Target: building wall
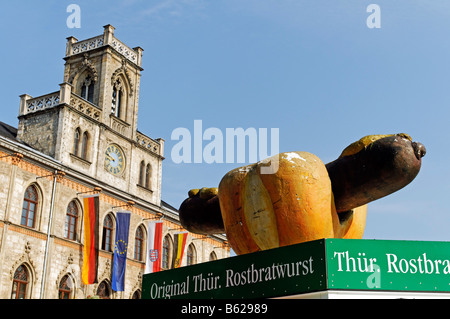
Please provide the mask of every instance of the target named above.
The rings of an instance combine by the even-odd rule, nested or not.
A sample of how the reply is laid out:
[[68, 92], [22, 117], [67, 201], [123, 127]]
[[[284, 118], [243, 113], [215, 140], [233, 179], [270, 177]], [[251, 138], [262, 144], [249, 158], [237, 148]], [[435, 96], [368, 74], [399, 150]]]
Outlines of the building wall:
[[59, 116], [60, 108], [53, 108], [37, 114], [33, 114], [33, 116], [22, 116], [19, 122], [20, 139], [27, 144], [39, 151], [50, 156], [55, 157], [59, 126]]
[[[58, 156], [56, 158], [63, 162], [68, 164], [82, 173], [95, 177], [99, 150], [99, 145], [97, 141], [99, 141], [101, 133], [101, 127], [93, 120], [81, 114], [72, 108], [67, 107], [62, 110], [63, 114], [62, 118], [63, 122], [60, 131], [65, 132], [65, 136], [61, 139]], [[86, 161], [78, 156], [74, 155], [74, 149], [75, 131], [78, 127], [82, 133], [87, 132], [89, 133], [89, 146]]]
[[[21, 160], [17, 160], [13, 157], [0, 158], [0, 177], [4, 182], [0, 184], [0, 256], [0, 298], [10, 298], [14, 273], [20, 265], [26, 265], [31, 277], [28, 292], [28, 298], [40, 298], [43, 273], [53, 186], [53, 169], [44, 163], [38, 161], [39, 155], [34, 158], [26, 156]], [[84, 236], [82, 221], [82, 209], [78, 221], [78, 235], [75, 241], [66, 239], [64, 232], [67, 207], [73, 199], [82, 207], [82, 196], [76, 194], [91, 191], [94, 187], [76, 176], [76, 171], [68, 169], [65, 176], [57, 179], [55, 190], [54, 212], [48, 250], [47, 274], [45, 282], [44, 298], [58, 298], [58, 286], [64, 276], [69, 275], [74, 283], [72, 298], [82, 298], [96, 294], [98, 284], [86, 286], [81, 283]], [[111, 298], [131, 298], [134, 292], [141, 290], [142, 278], [145, 267], [145, 248], [143, 261], [134, 260], [135, 233], [138, 227], [142, 227], [146, 236], [148, 219], [153, 218], [160, 211], [138, 207], [126, 207], [132, 214], [130, 228], [125, 291], [112, 294]], [[213, 251], [219, 259], [229, 257], [229, 251], [223, 244], [223, 240], [202, 237], [194, 234], [189, 234], [186, 249], [191, 244], [195, 246], [196, 256], [196, 263], [208, 261]], [[40, 197], [35, 229], [31, 229], [20, 225], [23, 200], [25, 191], [29, 185], [36, 185]], [[109, 191], [102, 191], [100, 195], [100, 233], [102, 228], [104, 217], [108, 214], [115, 215], [119, 209], [112, 207], [126, 205], [126, 199]], [[99, 282], [105, 280], [110, 283], [112, 275], [113, 253], [101, 250], [98, 270]], [[173, 238], [174, 232], [180, 229], [179, 221], [164, 219], [163, 236], [169, 235]], [[0, 157], [11, 154], [10, 150], [0, 151]], [[186, 253], [182, 265], [186, 265]], [[144, 248], [147, 241], [145, 235]]]

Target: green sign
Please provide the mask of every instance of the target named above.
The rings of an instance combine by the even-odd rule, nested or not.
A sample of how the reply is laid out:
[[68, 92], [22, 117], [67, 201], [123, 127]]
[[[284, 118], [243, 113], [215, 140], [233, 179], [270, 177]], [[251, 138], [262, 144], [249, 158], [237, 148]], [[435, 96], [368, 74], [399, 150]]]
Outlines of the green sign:
[[402, 291], [443, 292], [450, 292], [450, 242], [443, 242], [326, 239], [250, 254], [152, 274], [144, 275], [143, 299], [235, 299], [270, 298], [295, 295], [326, 290]]
[[444, 242], [402, 241], [370, 240], [355, 240], [327, 239], [326, 244], [328, 289], [376, 290], [397, 291], [413, 291], [450, 292], [450, 243]]
[[309, 292], [321, 290], [326, 288], [326, 274], [324, 258], [324, 240], [312, 242], [229, 258], [191, 266], [144, 275], [142, 298], [147, 299], [177, 299], [182, 298], [197, 299], [220, 299], [265, 298], [295, 294], [299, 292]]

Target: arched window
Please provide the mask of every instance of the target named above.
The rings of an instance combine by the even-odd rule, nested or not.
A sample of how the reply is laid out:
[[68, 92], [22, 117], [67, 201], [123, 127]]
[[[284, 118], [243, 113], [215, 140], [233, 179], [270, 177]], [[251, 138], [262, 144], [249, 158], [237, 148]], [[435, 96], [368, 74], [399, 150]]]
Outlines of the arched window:
[[75, 130], [74, 139], [73, 154], [78, 156], [80, 147], [81, 133], [80, 127]]
[[89, 149], [89, 134], [86, 130], [82, 135], [80, 127], [75, 130], [74, 137], [73, 154], [87, 161]]
[[88, 151], [89, 135], [87, 131], [83, 133], [81, 147], [81, 152], [80, 157], [86, 160], [87, 160]]
[[171, 264], [172, 246], [172, 241], [169, 235], [166, 235], [163, 241], [162, 252], [162, 263], [161, 268], [164, 270], [170, 269], [169, 268]]
[[105, 280], [99, 284], [97, 291], [97, 295], [102, 299], [110, 299], [111, 291], [111, 289], [109, 283]]
[[68, 275], [67, 275], [63, 277], [64, 278], [60, 281], [59, 288], [59, 292], [58, 299], [71, 299], [73, 290], [73, 283], [72, 278]]
[[11, 299], [26, 299], [27, 297], [27, 290], [29, 282], [29, 274], [27, 269], [24, 265], [20, 265], [17, 269], [14, 274], [13, 284], [12, 289], [11, 295]]
[[132, 298], [133, 299], [141, 299], [141, 291], [139, 290], [137, 290], [133, 293]]
[[65, 231], [65, 238], [72, 240], [76, 240], [77, 238], [77, 226], [78, 222], [79, 210], [77, 205], [75, 201], [71, 201], [67, 208], [66, 214]]
[[149, 163], [146, 168], [145, 183], [145, 188], [149, 189], [151, 188], [151, 184], [150, 186], [152, 171], [151, 166]]
[[139, 180], [138, 185], [144, 187], [148, 189], [151, 189], [151, 185], [152, 169], [151, 165], [149, 164], [146, 165], [144, 161], [143, 160], [140, 164], [139, 175]]
[[36, 187], [32, 185], [27, 188], [25, 194], [23, 204], [21, 220], [21, 225], [32, 228], [36, 227], [35, 226], [35, 222], [37, 210], [38, 202], [38, 193]]
[[194, 265], [195, 265], [197, 261], [196, 262], [197, 257], [196, 254], [196, 250], [193, 244], [191, 244], [188, 246], [187, 253], [187, 266]]
[[112, 104], [111, 113], [117, 117], [120, 118], [122, 113], [123, 97], [123, 89], [120, 80], [117, 80], [114, 85], [113, 87]]
[[137, 183], [141, 186], [145, 186], [145, 163], [143, 160], [140, 164], [139, 179], [139, 183]]
[[104, 220], [103, 228], [102, 243], [102, 249], [108, 251], [112, 252], [113, 237], [113, 221], [110, 215], [107, 215]]
[[142, 229], [142, 227], [138, 227], [138, 228], [135, 235], [135, 248], [134, 259], [141, 261], [143, 260], [143, 253], [144, 237], [144, 233]]
[[213, 252], [215, 251], [211, 252], [209, 257], [209, 261], [213, 261], [217, 260], [217, 256], [215, 252]]
[[90, 75], [88, 75], [82, 85], [81, 90], [81, 97], [87, 100], [92, 103], [93, 103], [94, 97], [94, 81], [92, 80]]

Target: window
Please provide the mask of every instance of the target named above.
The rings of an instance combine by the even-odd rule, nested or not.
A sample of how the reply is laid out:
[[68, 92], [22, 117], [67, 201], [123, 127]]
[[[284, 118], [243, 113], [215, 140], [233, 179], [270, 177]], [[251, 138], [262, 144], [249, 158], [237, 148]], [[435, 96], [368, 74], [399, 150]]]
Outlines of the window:
[[65, 238], [72, 240], [76, 240], [77, 238], [77, 226], [79, 211], [78, 207], [75, 201], [73, 201], [68, 205], [66, 213], [65, 232]]
[[36, 214], [38, 203], [38, 194], [36, 188], [33, 186], [29, 186], [26, 191], [25, 194], [23, 204], [22, 214], [21, 221], [21, 225], [32, 228], [36, 227], [35, 226], [35, 222]]
[[27, 268], [23, 265], [22, 265], [17, 268], [17, 269], [14, 274], [13, 285], [11, 295], [11, 299], [26, 299], [27, 297], [27, 290], [29, 282], [29, 276]]
[[145, 176], [145, 163], [143, 160], [140, 165], [139, 180], [138, 184], [141, 186], [144, 186]]
[[97, 295], [102, 299], [110, 299], [111, 291], [111, 289], [108, 283], [109, 282], [103, 281], [99, 284], [97, 291]]
[[88, 75], [82, 85], [81, 90], [81, 97], [87, 100], [92, 103], [93, 103], [94, 97], [94, 82], [91, 78], [90, 75]]
[[150, 190], [151, 189], [151, 185], [152, 169], [151, 165], [149, 164], [146, 165], [144, 161], [143, 160], [140, 164], [139, 175], [139, 180], [138, 185], [148, 189]]
[[107, 215], [104, 220], [103, 230], [102, 243], [102, 249], [108, 251], [112, 252], [112, 247], [113, 223], [112, 219], [110, 215]]
[[165, 270], [169, 269], [171, 258], [172, 243], [171, 239], [169, 235], [168, 235], [164, 238], [163, 242], [162, 253], [162, 263], [161, 268]]
[[217, 260], [217, 256], [215, 252], [214, 251], [212, 252], [211, 253], [209, 257], [209, 261], [213, 261]]
[[151, 172], [151, 166], [152, 165], [148, 164], [146, 169], [145, 182], [145, 188], [150, 189]]
[[187, 266], [194, 265], [196, 264], [196, 252], [195, 248], [193, 244], [191, 244], [188, 246], [187, 255]]
[[64, 276], [59, 285], [59, 292], [58, 299], [71, 299], [72, 293], [73, 284], [72, 280], [69, 275], [65, 275], [67, 276]]
[[88, 158], [89, 148], [89, 134], [86, 130], [82, 135], [80, 127], [75, 130], [74, 139], [73, 154], [85, 160], [89, 159]]
[[143, 260], [143, 249], [144, 237], [144, 233], [142, 229], [142, 227], [138, 227], [135, 237], [135, 248], [134, 259], [141, 261]]
[[117, 117], [121, 118], [122, 98], [123, 97], [122, 86], [119, 80], [118, 79], [113, 88], [112, 102], [112, 106], [111, 113]]
[[141, 299], [141, 291], [139, 290], [137, 290], [133, 293], [132, 298], [133, 299]]
[[78, 157], [79, 151], [80, 142], [81, 136], [81, 131], [78, 127], [75, 131], [74, 137], [74, 141], [73, 154], [77, 155]]
[[80, 157], [86, 160], [87, 160], [88, 146], [89, 139], [89, 135], [88, 135], [87, 131], [83, 133], [82, 142], [81, 152], [81, 156]]

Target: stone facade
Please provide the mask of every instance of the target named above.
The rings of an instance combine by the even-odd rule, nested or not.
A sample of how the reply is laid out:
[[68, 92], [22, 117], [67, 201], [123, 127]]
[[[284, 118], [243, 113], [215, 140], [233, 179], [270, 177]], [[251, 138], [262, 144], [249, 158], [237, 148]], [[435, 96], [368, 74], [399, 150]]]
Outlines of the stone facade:
[[[150, 138], [137, 130], [137, 122], [142, 52], [141, 48], [130, 49], [114, 37], [114, 28], [109, 25], [104, 27], [104, 34], [84, 41], [68, 37], [64, 78], [59, 91], [35, 98], [25, 94], [21, 96], [18, 127], [16, 131], [4, 124], [0, 136], [0, 273], [0, 298], [58, 298], [63, 295], [70, 298], [84, 298], [98, 294], [112, 298], [139, 298], [144, 273], [146, 256], [146, 233], [149, 220], [163, 219], [163, 235], [169, 247], [176, 231], [182, 230], [176, 209], [161, 200], [162, 164], [164, 157], [164, 140]], [[114, 224], [116, 212], [124, 210], [131, 212], [125, 286], [125, 292], [114, 292], [111, 288], [113, 257], [112, 249], [101, 247], [99, 254], [98, 284], [84, 285], [81, 280], [84, 238], [83, 223], [83, 195], [100, 194], [99, 216], [101, 237], [105, 230], [107, 215], [113, 221], [111, 237], [114, 242]], [[183, 264], [207, 262], [211, 259], [230, 257], [225, 236], [204, 237], [189, 233]], [[117, 166], [117, 159], [112, 159], [108, 151], [111, 145], [120, 151], [123, 161]], [[24, 213], [33, 211], [32, 223], [24, 219]], [[77, 218], [69, 222], [71, 209], [77, 212]], [[30, 188], [35, 191], [36, 199], [29, 200]], [[74, 224], [74, 233], [69, 235], [70, 224]], [[173, 258], [168, 248], [168, 259]]]

